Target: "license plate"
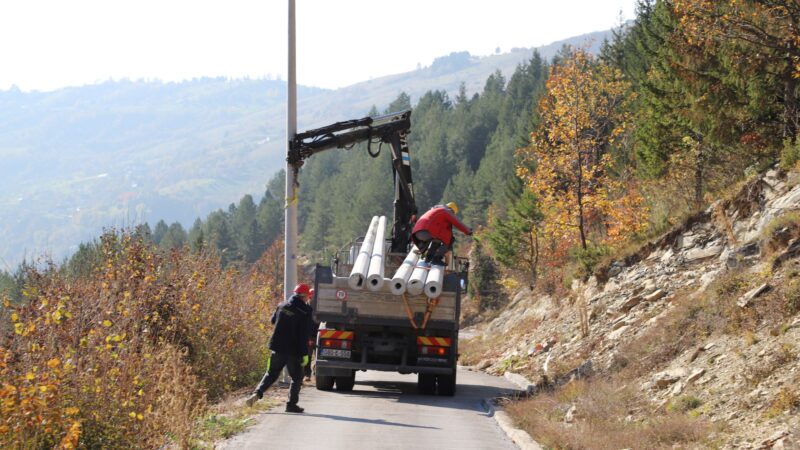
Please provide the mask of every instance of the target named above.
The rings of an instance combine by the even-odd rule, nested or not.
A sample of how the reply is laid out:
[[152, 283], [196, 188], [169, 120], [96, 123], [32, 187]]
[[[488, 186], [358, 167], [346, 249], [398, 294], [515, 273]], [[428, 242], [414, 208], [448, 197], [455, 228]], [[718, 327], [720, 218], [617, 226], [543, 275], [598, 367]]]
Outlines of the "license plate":
[[321, 357], [325, 357], [344, 358], [349, 359], [351, 356], [351, 350], [331, 349], [321, 349]]

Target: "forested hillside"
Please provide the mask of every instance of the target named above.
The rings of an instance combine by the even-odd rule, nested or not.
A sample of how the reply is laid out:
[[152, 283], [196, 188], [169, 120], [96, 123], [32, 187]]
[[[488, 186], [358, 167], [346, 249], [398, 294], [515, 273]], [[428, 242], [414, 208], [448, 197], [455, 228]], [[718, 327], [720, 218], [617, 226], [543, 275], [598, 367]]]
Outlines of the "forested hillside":
[[[499, 70], [488, 77], [481, 92], [468, 97], [464, 85], [452, 101], [445, 91], [428, 91], [414, 106], [409, 144], [418, 206], [422, 211], [438, 203], [455, 200], [461, 207], [467, 220], [476, 225], [487, 223], [487, 211], [501, 211], [509, 200], [507, 193], [514, 180], [514, 150], [527, 142], [528, 129], [535, 124], [534, 115], [536, 100], [541, 96], [548, 67], [537, 52], [532, 58], [520, 64], [507, 81]], [[375, 214], [391, 215], [394, 191], [391, 179], [391, 161], [388, 150], [373, 158], [368, 155], [364, 144], [348, 150], [334, 150], [316, 155], [305, 164], [300, 173], [300, 222], [302, 247], [310, 258], [323, 258], [363, 233], [364, 224]], [[187, 244], [195, 250], [207, 245], [221, 252], [224, 265], [233, 261], [253, 262], [283, 231], [283, 206], [284, 174], [281, 170], [270, 182], [264, 195], [256, 204], [252, 196], [246, 194], [238, 203], [211, 213], [203, 220], [197, 219], [189, 231], [176, 222], [169, 225], [162, 220], [147, 230], [156, 244], [167, 250]], [[381, 112], [374, 108], [362, 114], [371, 116], [412, 108], [408, 94], [402, 93]]]
[[[187, 230], [195, 220], [248, 194], [260, 198], [269, 179], [282, 168], [285, 150], [285, 81], [272, 79], [240, 80], [202, 78], [178, 83], [122, 80], [45, 92], [0, 91], [0, 213], [0, 256], [4, 270], [12, 270], [23, 258], [34, 259], [46, 253], [58, 260], [75, 251], [78, 244], [101, 234], [103, 227], [177, 221]], [[518, 48], [481, 58], [462, 51], [439, 57], [430, 65], [410, 72], [374, 79], [336, 90], [300, 86], [298, 94], [298, 123], [301, 130], [366, 115], [375, 104], [382, 110], [403, 91], [416, 103], [428, 90], [443, 90], [455, 96], [462, 82], [470, 93], [478, 92], [489, 74], [499, 70], [508, 77], [518, 63], [531, 57], [532, 49]], [[599, 45], [608, 31], [576, 37], [539, 48], [546, 59], [565, 43]]]

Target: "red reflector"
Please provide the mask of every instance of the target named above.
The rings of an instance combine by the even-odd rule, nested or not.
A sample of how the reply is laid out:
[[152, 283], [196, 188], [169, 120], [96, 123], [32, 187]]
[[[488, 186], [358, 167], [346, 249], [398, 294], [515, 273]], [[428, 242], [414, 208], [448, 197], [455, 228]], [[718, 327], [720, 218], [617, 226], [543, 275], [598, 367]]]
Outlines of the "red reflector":
[[332, 348], [351, 349], [352, 345], [352, 342], [348, 340], [330, 339], [322, 339], [321, 342], [321, 347]]
[[446, 356], [448, 351], [447, 347], [423, 346], [419, 346], [419, 353], [422, 355], [427, 355]]

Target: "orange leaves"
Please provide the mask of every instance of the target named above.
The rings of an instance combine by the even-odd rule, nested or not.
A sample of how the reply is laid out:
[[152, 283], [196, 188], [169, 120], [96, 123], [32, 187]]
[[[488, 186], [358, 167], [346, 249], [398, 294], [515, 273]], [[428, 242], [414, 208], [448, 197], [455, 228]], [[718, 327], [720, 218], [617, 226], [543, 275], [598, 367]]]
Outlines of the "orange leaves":
[[[621, 182], [611, 177], [611, 158], [608, 152], [615, 139], [622, 134], [629, 119], [625, 103], [634, 98], [620, 72], [597, 62], [585, 51], [577, 49], [558, 66], [554, 67], [546, 84], [547, 92], [539, 104], [540, 127], [532, 133], [531, 145], [517, 151], [523, 162], [516, 172], [537, 197], [544, 217], [542, 222], [545, 235], [554, 239], [549, 252], [565, 256], [568, 248], [579, 244], [586, 249], [588, 239], [592, 238], [601, 243], [615, 240], [640, 228], [644, 222], [643, 215], [639, 210], [633, 215], [630, 211], [641, 205], [641, 199], [623, 189]], [[536, 167], [533, 173], [527, 167]]]

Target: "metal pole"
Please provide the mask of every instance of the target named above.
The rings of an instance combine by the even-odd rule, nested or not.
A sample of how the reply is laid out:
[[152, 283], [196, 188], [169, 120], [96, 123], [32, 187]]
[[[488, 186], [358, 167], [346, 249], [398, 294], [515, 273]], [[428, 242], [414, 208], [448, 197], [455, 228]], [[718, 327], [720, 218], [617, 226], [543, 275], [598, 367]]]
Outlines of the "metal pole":
[[[297, 282], [296, 254], [297, 250], [297, 186], [295, 178], [295, 169], [287, 160], [286, 169], [286, 190], [285, 221], [284, 290], [285, 294], [284, 298], [289, 298]], [[289, 150], [289, 146], [297, 131], [296, 67], [296, 59], [295, 0], [288, 0], [288, 69], [287, 92], [287, 157]]]

